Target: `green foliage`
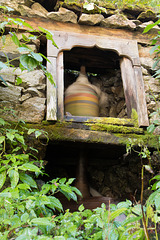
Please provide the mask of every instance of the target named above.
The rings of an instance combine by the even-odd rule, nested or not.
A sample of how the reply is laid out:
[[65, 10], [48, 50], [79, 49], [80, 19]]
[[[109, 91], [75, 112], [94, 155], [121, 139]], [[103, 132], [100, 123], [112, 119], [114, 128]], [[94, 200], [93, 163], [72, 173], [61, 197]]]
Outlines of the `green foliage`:
[[[34, 134], [37, 139], [42, 134], [47, 134], [43, 131], [40, 131], [36, 129], [28, 129], [23, 125], [19, 125], [12, 128], [9, 123], [0, 118], [0, 238], [5, 240], [8, 239], [50, 239], [50, 231], [54, 228], [55, 224], [52, 217], [55, 210], [59, 211], [63, 211], [63, 207], [59, 200], [54, 195], [55, 193], [60, 192], [64, 194], [69, 199], [77, 200], [76, 194], [82, 195], [77, 188], [71, 186], [71, 184], [74, 180], [73, 178], [68, 180], [58, 178], [46, 183], [45, 182], [40, 190], [38, 187], [35, 178], [44, 174], [42, 163], [31, 153], [36, 150], [26, 144], [25, 135], [29, 134]], [[38, 236], [38, 231], [42, 233]]]
[[[121, 202], [116, 206], [115, 204], [111, 204], [109, 210], [107, 210], [105, 204], [102, 204], [100, 208], [97, 208], [92, 211], [84, 208], [82, 204], [79, 208], [79, 211], [71, 213], [67, 210], [65, 214], [61, 214], [54, 218], [56, 224], [54, 230], [54, 239], [93, 239], [96, 240], [106, 239], [110, 240], [127, 239], [142, 239], [144, 235], [144, 231], [140, 228], [140, 224], [139, 220], [143, 217], [140, 209], [138, 212], [138, 208], [132, 207], [132, 202], [127, 200], [125, 202]], [[122, 214], [128, 215], [124, 220], [120, 222], [115, 219]], [[63, 236], [62, 238], [59, 237]]]
[[[148, 8], [153, 8], [158, 11], [160, 9], [160, 5], [159, 0], [102, 0], [104, 1], [100, 0], [98, 1], [96, 0], [86, 0], [84, 6], [87, 10], [92, 10], [98, 6], [100, 5], [105, 6], [109, 5], [111, 7], [115, 8], [116, 5], [118, 8], [122, 8], [127, 6], [130, 7], [134, 8], [136, 7], [140, 7], [144, 8], [144, 7]], [[102, 10], [103, 11], [104, 11], [103, 7]], [[100, 7], [99, 10], [101, 9]]]
[[[159, 44], [160, 40], [160, 31], [158, 31], [157, 35], [153, 40], [152, 38], [152, 42], [151, 45], [153, 46], [150, 52], [150, 54], [153, 54], [154, 52], [155, 56], [154, 59], [155, 61], [152, 68], [156, 70], [155, 71], [154, 77], [160, 80], [160, 42]], [[160, 23], [160, 19], [155, 22], [156, 23], [150, 24], [144, 29], [144, 33], [146, 33], [154, 27], [159, 25]]]
[[[42, 69], [47, 78], [49, 79], [52, 84], [55, 84], [53, 78], [53, 76], [47, 71], [45, 66], [43, 65], [43, 61], [44, 59], [49, 62], [50, 62], [48, 58], [41, 53], [35, 53], [27, 44], [31, 42], [33, 40], [35, 40], [39, 38], [44, 34], [47, 39], [51, 40], [53, 45], [58, 48], [58, 47], [54, 41], [52, 32], [49, 31], [39, 26], [39, 30], [34, 30], [32, 26], [24, 21], [24, 20], [19, 18], [13, 19], [15, 18], [6, 17], [6, 21], [3, 21], [0, 25], [0, 32], [2, 36], [1, 39], [4, 46], [5, 42], [5, 37], [4, 33], [5, 31], [5, 27], [8, 26], [10, 27], [10, 31], [9, 33], [12, 40], [17, 47], [17, 49], [21, 54], [19, 58], [20, 63], [19, 66], [22, 71], [25, 70], [32, 71], [36, 69]], [[5, 53], [5, 55], [7, 60], [5, 63], [1, 61], [0, 62], [0, 70], [6, 68], [10, 67], [14, 67], [11, 63], [16, 59], [11, 59], [10, 61]], [[19, 26], [20, 27], [26, 27], [30, 30], [25, 31], [30, 34], [28, 35], [22, 34], [23, 41], [20, 41], [17, 36]], [[19, 85], [22, 81], [19, 75], [16, 79], [16, 84]], [[6, 85], [6, 83], [2, 76], [0, 76], [0, 78]]]

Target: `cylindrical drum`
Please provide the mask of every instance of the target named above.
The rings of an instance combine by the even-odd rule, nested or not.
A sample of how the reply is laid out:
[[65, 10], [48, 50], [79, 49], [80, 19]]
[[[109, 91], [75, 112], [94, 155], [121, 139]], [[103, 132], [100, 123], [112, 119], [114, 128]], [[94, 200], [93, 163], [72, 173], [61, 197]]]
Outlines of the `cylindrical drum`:
[[65, 93], [65, 114], [68, 113], [69, 113], [74, 116], [89, 116], [98, 117], [99, 115], [99, 102], [98, 97], [96, 93], [93, 88], [86, 84], [80, 84], [80, 82], [75, 90], [75, 85], [73, 89], [72, 90], [72, 86], [69, 87]]

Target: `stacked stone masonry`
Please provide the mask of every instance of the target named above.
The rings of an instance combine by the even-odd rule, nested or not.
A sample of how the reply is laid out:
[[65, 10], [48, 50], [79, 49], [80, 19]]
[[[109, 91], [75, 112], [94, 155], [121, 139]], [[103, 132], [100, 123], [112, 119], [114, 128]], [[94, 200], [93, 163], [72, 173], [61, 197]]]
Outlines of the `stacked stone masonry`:
[[[31, 0], [5, 0], [1, 0], [0, 4], [10, 7], [10, 14], [19, 15], [30, 18], [35, 17], [60, 22], [66, 22], [81, 25], [100, 26], [101, 28], [124, 29], [141, 34], [147, 25], [156, 21], [158, 13], [152, 9], [147, 8], [137, 7], [130, 9], [119, 9], [115, 6], [110, 8], [107, 6], [103, 7], [93, 3], [90, 5], [86, 5], [81, 3], [77, 4], [68, 2], [57, 2], [54, 7], [48, 11], [39, 3]], [[7, 88], [3, 82], [0, 83], [0, 103], [1, 107], [11, 108], [16, 111], [16, 116], [28, 122], [37, 123], [45, 119], [46, 109], [46, 80], [42, 70], [35, 70], [32, 72], [20, 71], [19, 67], [14, 69], [9, 68], [1, 70], [1, 75], [9, 86]], [[145, 44], [139, 41], [138, 44], [140, 60], [142, 68], [143, 77], [145, 88], [148, 113], [149, 114], [156, 110], [157, 107], [160, 107], [159, 101], [160, 85], [158, 79], [153, 78], [154, 72], [152, 68], [154, 61], [154, 55], [149, 53], [151, 48], [149, 44]], [[93, 80], [95, 84], [104, 85], [104, 82], [107, 83], [102, 90], [109, 94], [109, 106], [106, 104], [106, 112], [101, 115], [103, 116], [118, 117], [126, 117], [126, 110], [120, 71], [118, 71], [108, 80], [106, 76], [101, 76], [101, 81], [97, 83], [96, 79]], [[9, 35], [6, 36], [7, 41], [5, 46], [1, 46], [0, 55], [0, 61], [5, 61], [5, 53], [12, 59], [20, 55], [15, 46], [10, 40]], [[30, 45], [35, 53], [39, 51], [40, 42], [38, 40], [35, 42], [31, 42]], [[15, 80], [17, 76], [22, 77], [23, 83], [15, 87]], [[155, 34], [160, 27], [155, 26], [152, 31]], [[14, 61], [14, 65], [17, 66], [18, 62]], [[155, 116], [150, 119], [155, 121]], [[21, 33], [17, 36], [21, 39]], [[11, 114], [8, 118], [12, 120]]]

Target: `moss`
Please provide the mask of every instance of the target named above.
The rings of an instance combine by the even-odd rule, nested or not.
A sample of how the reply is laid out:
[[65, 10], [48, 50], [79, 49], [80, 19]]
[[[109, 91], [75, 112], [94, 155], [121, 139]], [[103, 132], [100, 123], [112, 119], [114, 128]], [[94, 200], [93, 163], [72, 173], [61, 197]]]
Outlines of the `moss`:
[[148, 9], [147, 11], [143, 12], [139, 15], [137, 19], [139, 20], [143, 20], [147, 19], [156, 20], [157, 16], [156, 15], [153, 11], [154, 10]]
[[137, 127], [139, 126], [138, 120], [138, 116], [137, 112], [134, 108], [132, 109], [131, 118], [132, 118], [134, 122], [134, 126]]
[[145, 133], [143, 135], [135, 134], [128, 134], [126, 139], [126, 135], [122, 134], [115, 134], [119, 139], [119, 143], [126, 145], [128, 142], [130, 138], [130, 141], [134, 144], [132, 145], [139, 146], [146, 146], [148, 147], [157, 149], [158, 147], [158, 136], [152, 135]]
[[86, 121], [85, 125], [89, 126], [91, 130], [98, 131], [114, 132], [115, 133], [119, 132], [120, 133], [138, 133], [142, 134], [143, 133], [143, 129], [138, 128], [138, 115], [135, 109], [133, 109], [132, 112], [132, 119], [126, 119], [114, 118], [108, 117], [110, 118], [105, 118], [93, 119]]
[[115, 118], [109, 117], [107, 118], [103, 118], [95, 119], [87, 120], [86, 123], [91, 123], [95, 122], [93, 123], [106, 124], [121, 125], [126, 126], [124, 125], [130, 126], [134, 126], [134, 119], [122, 118]]
[[143, 133], [143, 129], [138, 128], [134, 127], [120, 126], [108, 124], [96, 123], [94, 125], [90, 125], [90, 129], [96, 131], [104, 131], [114, 133], [122, 133], [126, 134], [129, 133], [133, 133], [142, 134]]
[[[140, 128], [122, 126], [99, 124], [95, 124], [91, 126], [91, 130], [77, 129], [72, 128], [68, 128], [67, 129], [66, 124], [68, 125], [68, 123], [62, 123], [58, 122], [60, 123], [45, 125], [47, 124], [25, 124], [25, 127], [30, 128], [42, 129], [43, 130], [47, 132], [48, 132], [48, 136], [50, 141], [68, 141], [72, 142], [99, 143], [108, 144], [121, 145], [125, 146], [129, 141], [130, 138], [130, 140], [135, 146], [144, 145], [157, 149], [158, 145], [158, 137], [143, 131], [143, 129], [138, 129]], [[42, 138], [46, 138], [43, 135], [39, 137]]]

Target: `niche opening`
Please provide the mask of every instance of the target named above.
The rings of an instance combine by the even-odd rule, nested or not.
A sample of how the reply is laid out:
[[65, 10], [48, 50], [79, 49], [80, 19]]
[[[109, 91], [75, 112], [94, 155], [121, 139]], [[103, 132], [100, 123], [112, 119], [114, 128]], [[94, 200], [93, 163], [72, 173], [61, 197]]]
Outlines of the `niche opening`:
[[[139, 126], [148, 126], [149, 124], [146, 104], [145, 97], [144, 86], [139, 56], [138, 50], [137, 41], [133, 40], [120, 39], [112, 38], [105, 36], [92, 35], [87, 31], [83, 34], [72, 32], [54, 31], [54, 41], [57, 43], [58, 47], [52, 45], [52, 42], [48, 40], [47, 47], [47, 56], [50, 61], [47, 65], [48, 71], [51, 72], [56, 82], [56, 86], [52, 85], [48, 80], [47, 87], [47, 120], [66, 120], [64, 114], [64, 70], [66, 64], [64, 60], [66, 57], [66, 50], [70, 56], [67, 57], [71, 57], [74, 55], [74, 51], [78, 51], [82, 48], [86, 49], [81, 53], [80, 51], [79, 55], [83, 54], [87, 55], [85, 51], [92, 51], [92, 54], [98, 54], [99, 50], [103, 52], [110, 52], [114, 54], [116, 53], [118, 57], [116, 60], [119, 60], [120, 64], [121, 74], [123, 85], [126, 106], [127, 110], [127, 115], [130, 119], [133, 108], [137, 113]], [[72, 116], [72, 121], [77, 120]], [[105, 60], [110, 58], [105, 57]], [[76, 67], [76, 62], [74, 64]], [[71, 68], [69, 65], [69, 69]], [[95, 69], [99, 67], [97, 66]]]
[[[104, 94], [105, 98], [105, 102], [99, 112], [99, 117], [127, 118], [127, 112], [124, 93], [120, 67], [120, 58], [116, 52], [109, 50], [100, 49], [96, 47], [90, 48], [79, 47], [75, 47], [69, 51], [64, 51], [64, 92], [69, 86], [75, 82], [79, 74], [80, 67], [82, 62], [85, 64], [86, 68], [87, 75], [90, 83], [94, 85], [100, 89]], [[63, 115], [66, 115], [65, 111]], [[65, 117], [68, 118], [68, 116]]]

